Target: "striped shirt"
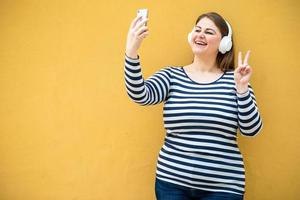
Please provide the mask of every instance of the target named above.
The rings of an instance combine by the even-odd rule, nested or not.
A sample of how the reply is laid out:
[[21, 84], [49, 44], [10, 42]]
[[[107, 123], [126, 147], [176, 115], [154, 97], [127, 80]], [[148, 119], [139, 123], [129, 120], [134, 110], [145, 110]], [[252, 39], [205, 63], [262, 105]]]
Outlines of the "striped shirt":
[[210, 83], [198, 83], [189, 78], [183, 67], [166, 67], [158, 71], [146, 80], [144, 80], [142, 73], [139, 59], [131, 59], [125, 55], [125, 82], [128, 96], [135, 102], [141, 105], [152, 105], [164, 102], [163, 114], [164, 126], [166, 130], [165, 140], [158, 157], [156, 175], [158, 179], [191, 188], [217, 192], [226, 192], [238, 194], [244, 194], [245, 190], [245, 172], [243, 158], [240, 152], [237, 142], [237, 130], [239, 129], [241, 134], [247, 136], [254, 136], [260, 131], [263, 125], [256, 102], [253, 90], [250, 84], [246, 93], [240, 94], [236, 92], [234, 77], [234, 71], [227, 71], [218, 79]]

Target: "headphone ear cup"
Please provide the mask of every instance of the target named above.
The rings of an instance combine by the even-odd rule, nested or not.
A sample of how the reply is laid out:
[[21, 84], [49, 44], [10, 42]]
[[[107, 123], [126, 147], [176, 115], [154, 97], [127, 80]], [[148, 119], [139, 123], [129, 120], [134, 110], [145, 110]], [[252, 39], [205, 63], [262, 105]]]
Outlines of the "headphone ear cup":
[[189, 43], [191, 43], [192, 37], [191, 31], [190, 33], [189, 33], [187, 38]]
[[230, 37], [226, 36], [224, 36], [221, 40], [219, 47], [219, 53], [220, 51], [223, 55], [224, 54], [229, 51], [231, 50], [232, 46], [232, 42]]

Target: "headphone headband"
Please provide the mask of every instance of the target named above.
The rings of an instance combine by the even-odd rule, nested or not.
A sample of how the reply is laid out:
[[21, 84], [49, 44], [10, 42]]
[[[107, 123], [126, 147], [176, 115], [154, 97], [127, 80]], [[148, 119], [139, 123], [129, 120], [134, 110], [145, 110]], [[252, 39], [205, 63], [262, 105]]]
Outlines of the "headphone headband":
[[226, 23], [228, 28], [228, 35], [226, 36], [232, 37], [232, 30], [230, 24], [225, 20]]

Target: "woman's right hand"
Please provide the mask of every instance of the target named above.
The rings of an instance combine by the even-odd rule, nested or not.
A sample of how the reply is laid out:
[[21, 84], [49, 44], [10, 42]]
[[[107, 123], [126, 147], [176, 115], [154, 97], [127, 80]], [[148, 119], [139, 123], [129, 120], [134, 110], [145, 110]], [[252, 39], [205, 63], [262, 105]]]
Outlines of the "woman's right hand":
[[149, 19], [142, 19], [141, 21], [142, 16], [137, 16], [132, 22], [127, 36], [126, 49], [126, 55], [130, 57], [131, 58], [138, 58], [138, 50], [144, 38], [145, 38], [149, 35], [149, 31], [147, 26], [145, 26], [145, 22], [149, 21], [147, 20]]

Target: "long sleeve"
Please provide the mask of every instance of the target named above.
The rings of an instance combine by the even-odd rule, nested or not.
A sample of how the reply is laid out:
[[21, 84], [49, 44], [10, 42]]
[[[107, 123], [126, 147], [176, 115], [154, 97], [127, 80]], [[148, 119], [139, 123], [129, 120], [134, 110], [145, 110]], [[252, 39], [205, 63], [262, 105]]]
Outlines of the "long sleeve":
[[141, 105], [152, 105], [157, 104], [166, 100], [168, 96], [171, 79], [171, 68], [167, 67], [160, 70], [146, 80], [144, 80], [141, 69], [139, 57], [138, 59], [132, 59], [125, 55], [125, 65], [124, 69], [125, 73], [125, 81], [127, 93], [130, 98], [135, 102]]
[[262, 120], [258, 109], [255, 97], [254, 92], [250, 84], [249, 83], [249, 88], [247, 92], [242, 94], [237, 93], [238, 113], [238, 122], [240, 131], [242, 135], [247, 136], [253, 136], [257, 135], [262, 128], [263, 126]]

